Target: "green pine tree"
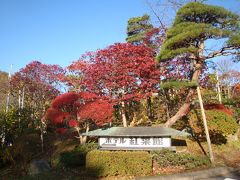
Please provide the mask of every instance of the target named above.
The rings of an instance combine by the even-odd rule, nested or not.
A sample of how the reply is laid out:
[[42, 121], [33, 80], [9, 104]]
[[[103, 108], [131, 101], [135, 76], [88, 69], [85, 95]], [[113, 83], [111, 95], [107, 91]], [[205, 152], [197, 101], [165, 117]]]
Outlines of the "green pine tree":
[[[180, 8], [176, 15], [175, 20], [171, 28], [167, 32], [166, 39], [162, 46], [159, 54], [157, 57], [158, 62], [166, 61], [181, 55], [187, 55], [192, 61], [193, 66], [192, 71], [192, 75], [191, 79], [196, 82], [198, 82], [199, 76], [206, 60], [212, 58], [219, 56], [226, 55], [239, 55], [240, 43], [239, 16], [227, 10], [222, 7], [210, 5], [205, 4], [197, 2], [191, 2]], [[176, 114], [176, 115], [171, 118], [167, 121], [166, 126], [170, 126], [173, 124], [179, 119], [187, 114], [189, 110], [193, 95], [194, 95], [195, 88], [190, 88], [189, 94], [187, 96], [186, 101]], [[205, 47], [205, 42], [211, 39], [217, 40], [222, 39], [227, 39], [223, 46], [219, 49], [210, 52], [209, 53]]]
[[126, 39], [127, 42], [132, 43], [135, 45], [138, 45], [143, 43], [147, 32], [148, 32], [153, 29], [153, 25], [149, 22], [150, 18], [149, 15], [145, 14], [145, 15], [139, 17], [135, 17], [131, 18], [128, 20], [127, 31], [127, 35], [128, 37]]

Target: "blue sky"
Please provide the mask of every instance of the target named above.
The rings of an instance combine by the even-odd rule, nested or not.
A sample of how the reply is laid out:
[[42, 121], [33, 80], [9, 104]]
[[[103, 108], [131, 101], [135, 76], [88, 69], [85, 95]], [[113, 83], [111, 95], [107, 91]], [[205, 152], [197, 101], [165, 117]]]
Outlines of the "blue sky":
[[[135, 16], [140, 16], [146, 13], [152, 13], [144, 0], [56, 0], [0, 0], [0, 70], [9, 72], [11, 63], [13, 66], [12, 72], [17, 71], [33, 60], [38, 60], [43, 63], [52, 64], [58, 64], [64, 67], [68, 65], [73, 61], [78, 59], [83, 52], [94, 50], [105, 47], [116, 42], [124, 42], [126, 37], [126, 28], [128, 19]], [[210, 0], [209, 3], [223, 6], [236, 12], [240, 9], [240, 0]], [[158, 0], [149, 0], [149, 2], [154, 3]]]

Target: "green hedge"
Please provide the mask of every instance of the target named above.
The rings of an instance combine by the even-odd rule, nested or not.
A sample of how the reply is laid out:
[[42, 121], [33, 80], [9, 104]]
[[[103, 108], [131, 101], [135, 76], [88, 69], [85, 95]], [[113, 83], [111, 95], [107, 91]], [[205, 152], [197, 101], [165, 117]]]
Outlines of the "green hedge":
[[206, 166], [210, 165], [210, 162], [208, 157], [204, 156], [198, 156], [193, 154], [185, 153], [177, 153], [167, 150], [162, 150], [160, 151], [155, 151], [151, 152], [153, 159], [154, 160], [162, 167], [167, 167], [182, 166], [186, 169], [191, 169], [202, 166]]
[[147, 152], [141, 151], [106, 151], [94, 150], [90, 152], [89, 152], [86, 157], [86, 167], [89, 173], [90, 174], [99, 177], [107, 176], [126, 175], [146, 175], [151, 173], [152, 171], [152, 159], [151, 155]]
[[94, 143], [88, 143], [81, 145], [77, 146], [74, 150], [65, 152], [62, 152], [60, 155], [60, 159], [59, 161], [60, 165], [64, 166], [65, 167], [71, 167], [84, 166], [86, 161], [86, 154], [90, 151], [97, 148], [98, 145]]

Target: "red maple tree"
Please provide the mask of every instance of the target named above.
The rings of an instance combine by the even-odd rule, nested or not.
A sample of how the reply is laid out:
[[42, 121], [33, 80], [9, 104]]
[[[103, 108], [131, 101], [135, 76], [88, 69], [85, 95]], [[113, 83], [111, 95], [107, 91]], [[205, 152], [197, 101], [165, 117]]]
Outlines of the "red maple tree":
[[160, 72], [156, 65], [154, 58], [154, 51], [143, 44], [136, 46], [129, 43], [117, 43], [106, 48], [95, 52], [89, 52], [85, 54], [77, 61], [71, 64], [68, 68], [71, 73], [71, 76], [66, 78], [67, 81], [79, 90], [86, 90], [95, 94], [106, 97], [112, 102], [118, 105], [124, 105], [121, 103], [126, 103], [133, 100], [139, 100], [151, 96], [152, 93], [157, 91], [160, 78]]
[[[44, 117], [45, 120], [49, 120], [53, 125], [57, 127], [57, 133], [58, 132], [68, 132], [66, 131], [62, 131], [63, 129], [73, 128], [77, 131], [79, 136], [85, 122], [92, 122], [97, 125], [101, 126], [111, 121], [112, 120], [113, 106], [112, 104], [98, 96], [92, 93], [86, 92], [67, 92], [56, 97], [52, 102], [51, 107], [47, 111]], [[58, 131], [60, 127], [61, 131]]]
[[32, 109], [31, 110], [35, 112], [34, 115], [34, 119], [40, 119], [45, 112], [45, 108], [51, 101], [53, 99], [60, 93], [60, 86], [61, 82], [59, 81], [59, 77], [62, 76], [66, 72], [60, 66], [56, 65], [50, 65], [44, 64], [38, 61], [33, 61], [17, 72], [11, 77], [10, 86], [11, 91], [12, 95], [16, 97], [21, 100], [23, 106], [27, 107]]
[[112, 109], [112, 104], [110, 103], [106, 100], [98, 99], [100, 100], [90, 101], [81, 106], [78, 111], [78, 117], [83, 120], [90, 120], [94, 121], [97, 125], [101, 126], [105, 123], [111, 122], [112, 118], [113, 108]]
[[99, 50], [95, 52], [85, 53], [80, 59], [69, 66], [69, 70], [74, 71], [79, 74], [82, 73], [82, 78], [79, 84], [89, 91], [102, 96], [103, 95], [109, 96], [112, 99], [119, 100], [143, 97], [151, 92], [157, 91], [156, 86], [159, 82], [160, 73], [155, 63], [154, 57], [154, 52], [149, 48], [144, 45], [135, 46], [129, 43], [120, 43], [109, 46], [105, 49]]

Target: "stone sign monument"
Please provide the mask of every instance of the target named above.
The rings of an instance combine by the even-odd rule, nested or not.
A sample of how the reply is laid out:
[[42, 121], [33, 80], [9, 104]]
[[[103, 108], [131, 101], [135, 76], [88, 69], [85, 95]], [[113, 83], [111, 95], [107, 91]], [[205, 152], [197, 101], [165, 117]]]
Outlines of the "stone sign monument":
[[82, 134], [82, 135], [89, 136], [93, 136], [98, 137], [98, 140], [99, 148], [103, 150], [157, 150], [163, 148], [168, 148], [174, 150], [176, 149], [172, 146], [171, 141], [172, 137], [188, 136], [189, 134], [188, 133], [179, 131], [171, 128], [159, 127], [110, 127], [112, 128], [103, 129], [99, 129]]

